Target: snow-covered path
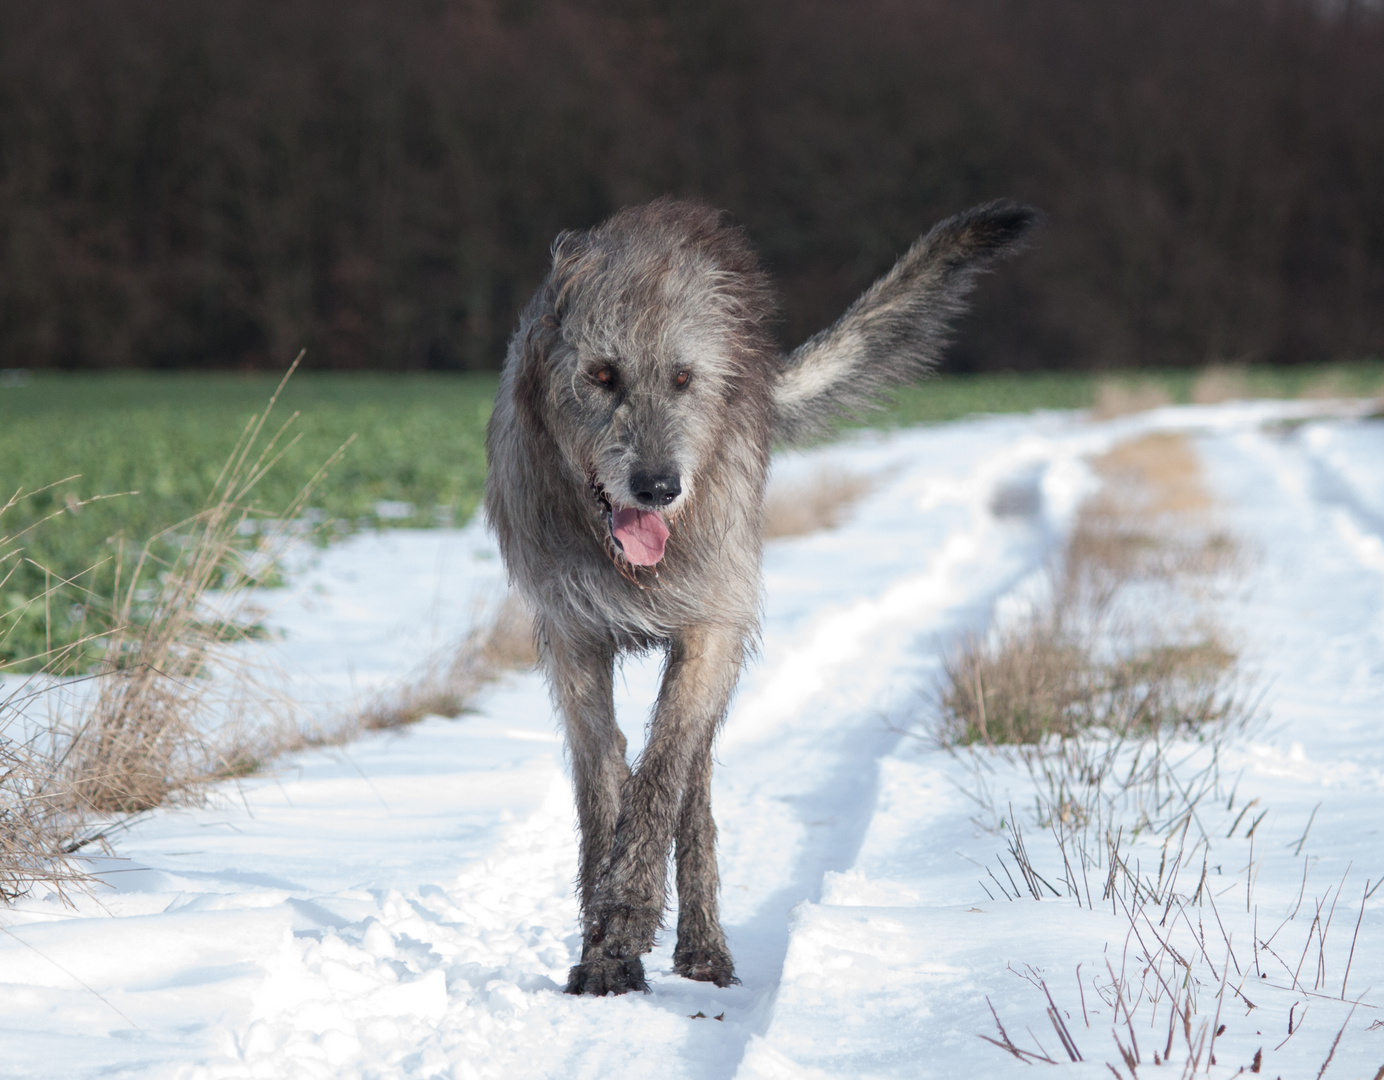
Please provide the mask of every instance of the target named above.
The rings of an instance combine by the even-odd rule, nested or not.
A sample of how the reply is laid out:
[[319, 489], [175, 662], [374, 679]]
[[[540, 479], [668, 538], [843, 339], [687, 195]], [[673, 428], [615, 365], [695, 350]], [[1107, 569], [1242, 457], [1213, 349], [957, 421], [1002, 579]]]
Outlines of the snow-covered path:
[[[791, 483], [827, 469], [874, 478], [873, 489], [841, 528], [768, 546], [763, 655], [747, 672], [719, 744], [715, 791], [726, 928], [743, 986], [721, 990], [671, 976], [671, 939], [647, 961], [652, 994], [576, 1000], [558, 992], [577, 949], [572, 811], [556, 724], [539, 678], [516, 675], [486, 691], [473, 714], [302, 756], [273, 776], [251, 779], [211, 810], [159, 814], [135, 827], [103, 870], [110, 889], [69, 908], [37, 895], [4, 914], [0, 942], [0, 1075], [249, 1077], [625, 1077], [947, 1076], [1028, 1068], [975, 1037], [992, 1031], [986, 997], [1006, 1016], [1032, 1013], [1034, 990], [1007, 967], [1063, 971], [1128, 937], [1128, 922], [1062, 901], [993, 903], [976, 884], [978, 870], [1004, 842], [975, 826], [957, 762], [901, 731], [919, 725], [943, 650], [963, 632], [985, 626], [995, 602], [1039, 565], [1091, 483], [1082, 458], [1152, 426], [1192, 430], [1231, 525], [1256, 552], [1241, 595], [1229, 613], [1251, 661], [1271, 673], [1272, 726], [1237, 748], [1242, 785], [1272, 810], [1260, 837], [1291, 843], [1320, 801], [1311, 833], [1312, 886], [1338, 879], [1353, 858], [1359, 880], [1384, 874], [1377, 829], [1384, 816], [1384, 465], [1384, 424], [1329, 419], [1299, 427], [1271, 424], [1319, 406], [1261, 404], [1168, 410], [1099, 425], [1072, 414], [993, 418], [885, 435], [872, 433], [776, 462], [776, 480]], [[308, 701], [338, 700], [399, 676], [460, 626], [500, 579], [489, 541], [477, 528], [356, 538], [303, 570], [275, 616], [288, 633], [280, 655]], [[1344, 1013], [1315, 1000], [1305, 1033], [1284, 1049], [1284, 1076], [1318, 1066]], [[659, 671], [653, 658], [626, 663], [619, 715], [636, 751]], [[1370, 1075], [1384, 1060], [1384, 1038], [1361, 1009], [1329, 1075]], [[1384, 922], [1365, 908], [1350, 993], [1384, 985]], [[1261, 857], [1256, 887], [1264, 904], [1293, 900], [1304, 868], [1296, 856], [1280, 866]], [[1115, 1056], [1108, 1026], [1074, 1074], [1098, 1076]]]

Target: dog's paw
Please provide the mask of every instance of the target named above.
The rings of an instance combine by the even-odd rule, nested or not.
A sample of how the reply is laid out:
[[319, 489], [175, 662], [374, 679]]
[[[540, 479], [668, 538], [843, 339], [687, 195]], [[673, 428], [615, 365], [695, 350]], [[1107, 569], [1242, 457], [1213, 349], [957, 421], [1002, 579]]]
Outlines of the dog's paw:
[[602, 956], [584, 961], [570, 969], [568, 983], [565, 990], [567, 994], [602, 996], [613, 994], [619, 995], [632, 991], [648, 992], [642, 962], [638, 957], [623, 959]]
[[716, 949], [677, 949], [674, 955], [674, 973], [689, 979], [713, 983], [721, 988], [740, 984], [740, 980], [735, 976], [732, 958], [727, 951]]

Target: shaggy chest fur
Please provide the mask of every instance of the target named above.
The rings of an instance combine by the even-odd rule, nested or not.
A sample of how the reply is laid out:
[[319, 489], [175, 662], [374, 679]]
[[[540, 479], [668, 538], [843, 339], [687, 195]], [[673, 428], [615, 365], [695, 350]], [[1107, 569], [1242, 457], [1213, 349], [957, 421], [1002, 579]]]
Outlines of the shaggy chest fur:
[[556, 631], [606, 637], [616, 648], [643, 648], [667, 642], [681, 627], [726, 620], [748, 639], [755, 635], [760, 592], [761, 518], [768, 457], [768, 432], [718, 430], [715, 450], [697, 476], [695, 488], [667, 521], [667, 545], [655, 566], [631, 563], [611, 534], [612, 510], [607, 496], [587, 475], [563, 460], [549, 435], [526, 428], [512, 390], [513, 380], [505, 379], [489, 431], [490, 469], [486, 506], [514, 585]]

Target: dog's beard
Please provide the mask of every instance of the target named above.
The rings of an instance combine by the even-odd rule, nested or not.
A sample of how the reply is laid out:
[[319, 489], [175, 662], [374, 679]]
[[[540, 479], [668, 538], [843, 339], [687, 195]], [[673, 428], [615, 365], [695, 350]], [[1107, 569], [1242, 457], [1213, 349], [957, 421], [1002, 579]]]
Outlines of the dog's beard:
[[659, 513], [631, 508], [613, 509], [610, 521], [610, 533], [631, 565], [653, 566], [662, 559], [669, 534], [668, 526]]

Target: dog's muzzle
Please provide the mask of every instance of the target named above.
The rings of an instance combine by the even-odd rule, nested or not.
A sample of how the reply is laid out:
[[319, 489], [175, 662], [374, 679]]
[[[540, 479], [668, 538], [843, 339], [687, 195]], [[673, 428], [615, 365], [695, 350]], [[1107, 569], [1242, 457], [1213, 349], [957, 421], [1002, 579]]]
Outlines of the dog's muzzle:
[[[659, 509], [615, 506], [602, 486], [593, 479], [591, 489], [602, 510], [611, 540], [628, 562], [634, 566], [653, 567], [662, 559], [670, 530]], [[647, 507], [669, 506], [682, 492], [677, 476], [648, 476], [635, 477], [635, 497]]]

